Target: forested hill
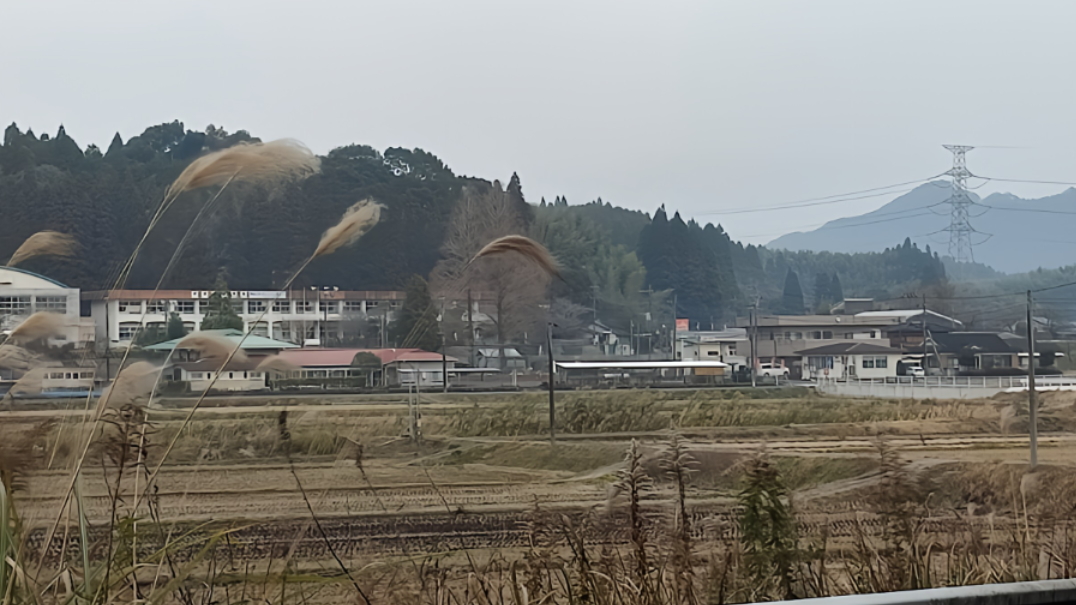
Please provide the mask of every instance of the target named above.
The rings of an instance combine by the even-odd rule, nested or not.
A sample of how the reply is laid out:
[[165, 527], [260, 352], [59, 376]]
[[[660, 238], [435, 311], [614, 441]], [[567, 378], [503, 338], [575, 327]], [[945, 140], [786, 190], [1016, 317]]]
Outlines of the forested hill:
[[[380, 225], [356, 245], [311, 264], [297, 285], [312, 284], [357, 289], [401, 287], [412, 274], [426, 275], [437, 261], [446, 223], [462, 183], [438, 158], [421, 150], [389, 149], [381, 153], [367, 146], [353, 145], [333, 150], [323, 158], [320, 173], [302, 182], [268, 190], [236, 184], [228, 187], [207, 217], [200, 221], [165, 287], [209, 289], [222, 269], [231, 287], [242, 289], [268, 289], [279, 285], [311, 253], [324, 230], [338, 221], [347, 208], [368, 196], [388, 206]], [[186, 130], [181, 122], [154, 126], [125, 142], [117, 135], [104, 153], [93, 145], [84, 150], [61, 129], [53, 138], [8, 126], [0, 152], [0, 255], [4, 259], [29, 235], [47, 227], [76, 235], [83, 253], [71, 260], [34, 259], [25, 266], [87, 290], [108, 287], [143, 233], [169, 184], [197, 155], [256, 138], [244, 131], [232, 133], [210, 126], [203, 132]], [[152, 233], [127, 283], [130, 288], [153, 288], [177, 245], [198, 211], [215, 191], [199, 190], [183, 194]]]
[[[702, 225], [656, 207], [653, 216], [600, 201], [571, 206], [561, 197], [534, 205], [532, 230], [564, 264], [564, 280], [556, 285], [557, 298], [580, 309], [597, 309], [601, 320], [623, 328], [642, 317], [671, 317], [674, 299], [678, 316], [691, 318], [697, 325], [721, 325], [758, 299], [763, 310], [801, 313], [838, 301], [842, 295], [895, 297], [945, 282], [945, 271], [937, 255], [906, 242], [879, 253], [851, 254], [773, 251], [736, 242], [718, 225]], [[382, 153], [361, 144], [332, 149], [322, 160], [320, 173], [301, 182], [270, 188], [233, 184], [192, 230], [192, 237], [163, 286], [184, 289], [208, 289], [221, 273], [235, 289], [267, 289], [278, 287], [314, 248], [321, 234], [358, 200], [371, 197], [387, 206], [380, 224], [354, 246], [312, 263], [296, 285], [335, 286], [346, 289], [399, 288], [413, 275], [427, 276], [439, 259], [447, 225], [463, 185], [476, 180], [456, 176], [440, 159], [424, 151], [391, 148]], [[75, 234], [83, 249], [75, 259], [34, 259], [25, 266], [87, 290], [109, 287], [145, 230], [168, 185], [196, 156], [255, 138], [243, 130], [232, 133], [213, 126], [197, 132], [174, 122], [152, 127], [127, 142], [117, 135], [107, 149], [82, 148], [61, 129], [53, 136], [23, 132], [13, 124], [6, 129], [0, 152], [0, 259], [6, 258], [28, 235], [46, 228]], [[184, 193], [154, 229], [126, 285], [135, 288], [153, 288], [186, 231], [215, 189]], [[515, 174], [506, 190], [523, 204], [523, 188]]]

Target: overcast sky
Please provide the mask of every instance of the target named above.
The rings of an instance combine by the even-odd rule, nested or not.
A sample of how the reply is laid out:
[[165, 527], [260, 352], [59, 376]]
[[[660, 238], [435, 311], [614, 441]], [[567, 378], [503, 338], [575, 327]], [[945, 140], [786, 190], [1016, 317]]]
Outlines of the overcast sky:
[[[269, 139], [294, 136], [320, 153], [348, 143], [422, 148], [438, 155], [457, 173], [505, 180], [517, 170], [529, 201], [565, 194], [573, 205], [597, 198], [650, 213], [660, 204], [704, 222], [722, 222], [735, 238], [756, 242], [882, 206], [892, 195], [803, 209], [720, 216], [722, 210], [775, 205], [928, 177], [945, 171], [952, 162], [942, 143], [1013, 147], [975, 149], [968, 165], [977, 174], [1007, 178], [1076, 181], [1076, 34], [1076, 2], [911, 1], [549, 1], [526, 2], [442, 0], [361, 2], [187, 0], [170, 2], [4, 1], [0, 7], [0, 121], [53, 134], [60, 122], [80, 144], [106, 146], [116, 130], [126, 139], [154, 124], [177, 119], [198, 130], [211, 123]], [[1056, 192], [1061, 186], [986, 185], [978, 193], [1004, 190], [1031, 197]]]

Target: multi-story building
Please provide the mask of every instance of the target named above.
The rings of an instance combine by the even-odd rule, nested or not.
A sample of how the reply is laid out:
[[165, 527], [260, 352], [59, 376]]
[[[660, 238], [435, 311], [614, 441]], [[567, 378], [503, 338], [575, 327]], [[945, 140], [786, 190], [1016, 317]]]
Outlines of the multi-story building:
[[[312, 344], [344, 338], [354, 322], [377, 322], [382, 328], [392, 321], [397, 310], [402, 306], [405, 295], [403, 291], [355, 291], [299, 289], [288, 291], [230, 291], [232, 306], [244, 322], [244, 330], [260, 336], [300, 344]], [[131, 341], [144, 328], [164, 328], [172, 312], [177, 313], [188, 331], [198, 330], [204, 317], [212, 290], [109, 290], [83, 293], [83, 300], [88, 301], [98, 340], [114, 344]]]
[[62, 345], [72, 343], [78, 346], [94, 341], [94, 328], [91, 320], [80, 316], [80, 296], [79, 289], [70, 287], [50, 278], [17, 268], [9, 267], [0, 267], [0, 334], [9, 333], [35, 312], [44, 311], [60, 314], [65, 318], [60, 333], [50, 340], [51, 345]]
[[[851, 341], [873, 346], [921, 355], [924, 326], [930, 335], [958, 330], [963, 327], [959, 321], [928, 310], [892, 310], [888, 311], [862, 311], [855, 314], [815, 315], [757, 315], [753, 328], [757, 333], [757, 359], [761, 362], [780, 364], [789, 367], [794, 379], [805, 375], [801, 352], [831, 345], [844, 345]], [[750, 340], [752, 325], [750, 318], [738, 318], [737, 325], [748, 330]]]

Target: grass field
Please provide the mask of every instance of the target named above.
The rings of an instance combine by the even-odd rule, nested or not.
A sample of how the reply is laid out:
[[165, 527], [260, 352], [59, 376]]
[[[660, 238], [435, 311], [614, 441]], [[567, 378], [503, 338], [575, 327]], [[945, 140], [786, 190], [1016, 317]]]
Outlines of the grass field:
[[[407, 439], [408, 407], [399, 397], [269, 400], [199, 410], [189, 419], [179, 400], [159, 409], [114, 414], [96, 425], [75, 409], [0, 412], [0, 466], [16, 512], [0, 545], [20, 556], [9, 570], [4, 603], [51, 601], [237, 602], [241, 601], [491, 603], [664, 603], [730, 602], [1013, 579], [1068, 576], [1076, 559], [1076, 535], [1069, 529], [1076, 453], [1076, 399], [1062, 393], [1044, 395], [1041, 469], [1026, 474], [1026, 415], [1015, 395], [980, 401], [901, 401], [820, 397], [805, 389], [558, 392], [558, 442], [550, 444], [545, 394], [423, 396], [421, 403], [422, 443]], [[72, 472], [84, 449], [87, 453], [76, 483]], [[39, 556], [51, 534], [49, 556]]]

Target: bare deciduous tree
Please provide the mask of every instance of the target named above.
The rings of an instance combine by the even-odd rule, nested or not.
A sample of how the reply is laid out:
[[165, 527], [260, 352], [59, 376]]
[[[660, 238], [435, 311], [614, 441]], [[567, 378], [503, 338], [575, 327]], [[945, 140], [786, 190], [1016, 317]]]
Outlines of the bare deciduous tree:
[[491, 186], [473, 185], [465, 187], [453, 213], [442, 249], [442, 259], [434, 269], [430, 279], [437, 295], [457, 300], [466, 298], [468, 289], [472, 291], [476, 299], [492, 301], [494, 309], [491, 319], [495, 323], [498, 344], [501, 350], [500, 365], [505, 366], [504, 344], [535, 328], [545, 318], [546, 312], [540, 306], [545, 297], [548, 275], [522, 258], [511, 254], [483, 259], [470, 263], [475, 254], [491, 241], [504, 235], [523, 234], [526, 229], [524, 219], [498, 181]]

